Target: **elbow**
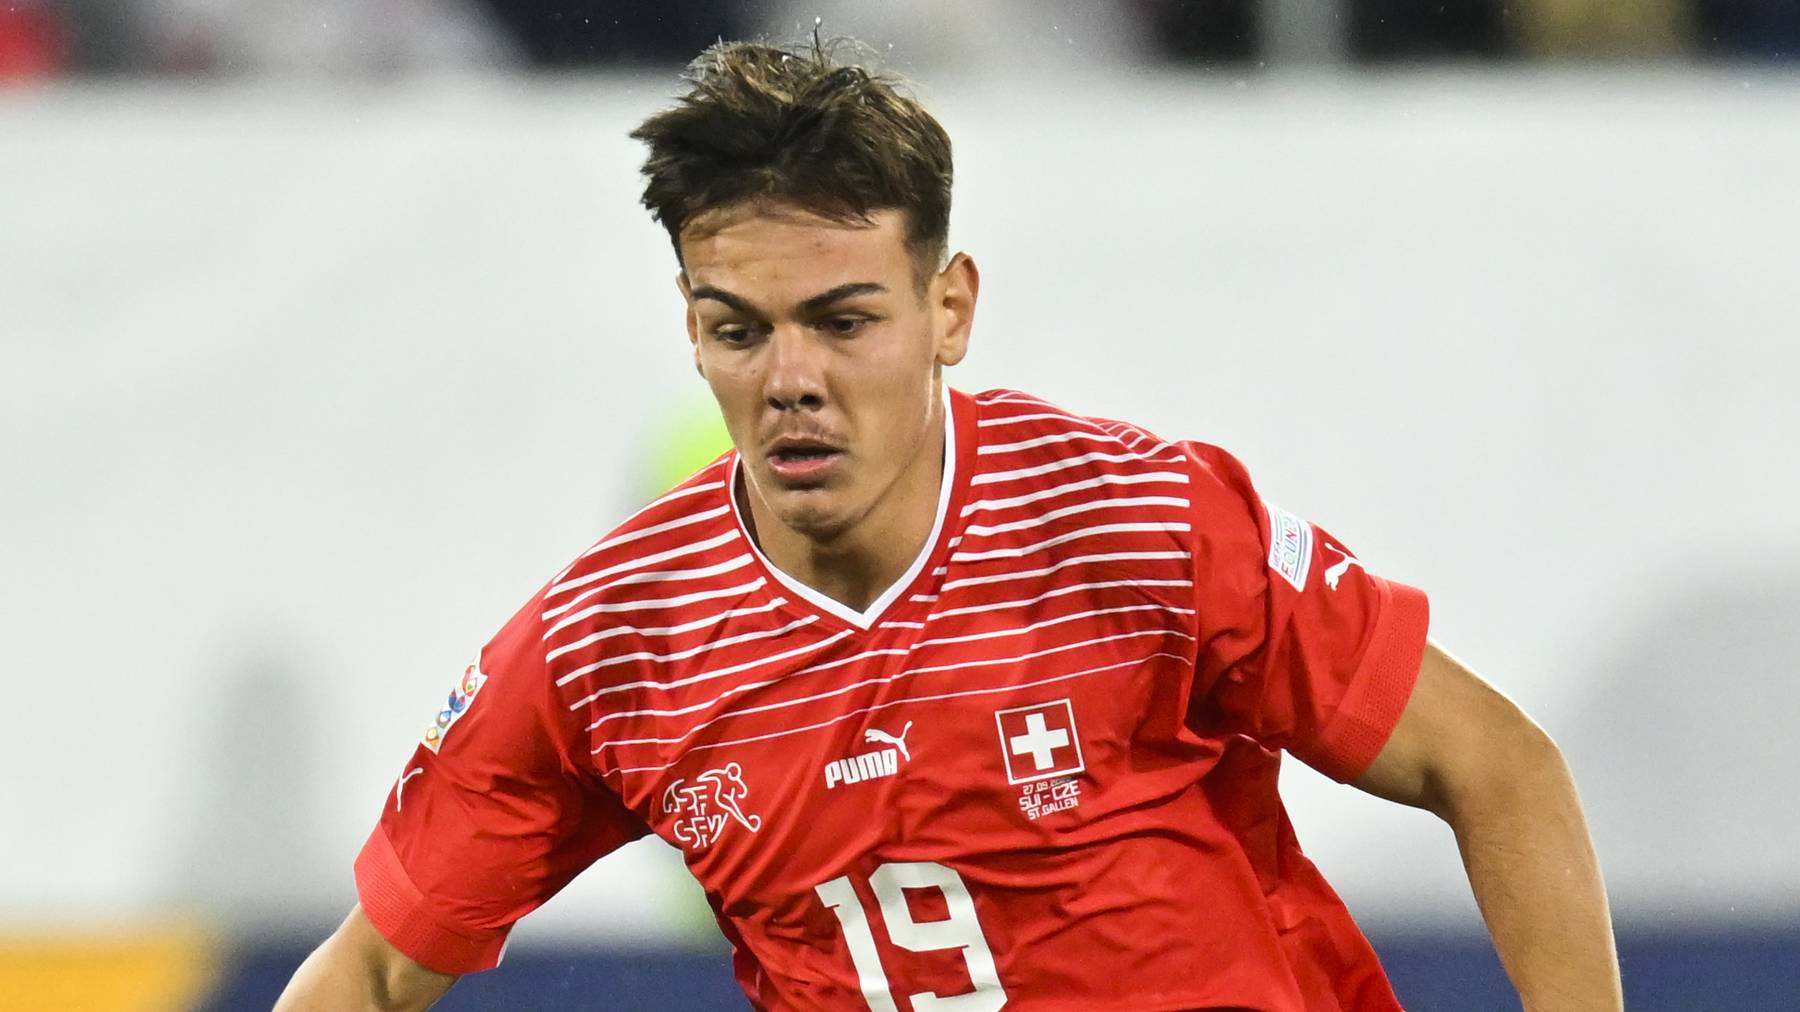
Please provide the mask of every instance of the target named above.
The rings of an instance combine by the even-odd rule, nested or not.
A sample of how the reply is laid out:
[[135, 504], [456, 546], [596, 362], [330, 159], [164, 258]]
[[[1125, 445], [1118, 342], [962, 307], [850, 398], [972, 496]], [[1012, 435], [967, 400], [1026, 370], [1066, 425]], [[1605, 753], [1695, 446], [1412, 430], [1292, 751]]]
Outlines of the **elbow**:
[[1460, 750], [1454, 759], [1431, 770], [1427, 775], [1420, 806], [1454, 826], [1493, 808], [1528, 805], [1548, 791], [1572, 790], [1573, 782], [1565, 757], [1551, 736], [1521, 711], [1514, 709], [1504, 717], [1474, 730], [1470, 747]]

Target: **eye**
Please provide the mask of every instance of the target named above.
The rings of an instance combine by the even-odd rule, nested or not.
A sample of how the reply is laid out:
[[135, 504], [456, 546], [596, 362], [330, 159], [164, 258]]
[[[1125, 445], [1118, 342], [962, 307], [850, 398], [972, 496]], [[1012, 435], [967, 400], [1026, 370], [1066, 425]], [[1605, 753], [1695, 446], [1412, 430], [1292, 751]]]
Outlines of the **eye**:
[[826, 319], [821, 326], [835, 336], [844, 337], [854, 336], [869, 323], [873, 322], [871, 318], [862, 316], [839, 316]]
[[713, 328], [712, 333], [715, 340], [728, 346], [741, 347], [751, 342], [754, 337], [754, 331], [750, 327], [739, 324], [727, 324]]

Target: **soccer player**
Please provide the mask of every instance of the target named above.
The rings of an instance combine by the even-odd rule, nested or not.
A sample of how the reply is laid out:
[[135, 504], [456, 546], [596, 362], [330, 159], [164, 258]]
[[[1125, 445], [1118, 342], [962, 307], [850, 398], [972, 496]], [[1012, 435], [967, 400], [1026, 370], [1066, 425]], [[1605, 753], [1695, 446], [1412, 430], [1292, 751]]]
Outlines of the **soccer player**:
[[888, 83], [821, 50], [724, 43], [695, 61], [684, 98], [633, 133], [649, 145], [644, 201], [673, 238], [696, 367], [715, 395], [736, 449], [654, 501], [560, 571], [479, 651], [403, 768], [354, 867], [360, 904], [297, 972], [278, 1008], [425, 1007], [462, 975], [496, 965], [511, 926], [610, 850], [651, 832], [682, 850], [732, 946], [735, 975], [755, 1008], [912, 1010], [1397, 1009], [1372, 947], [1297, 843], [1276, 792], [1281, 752], [1380, 797], [1430, 810], [1450, 824], [1499, 955], [1528, 1009], [1614, 1009], [1622, 1002], [1605, 893], [1572, 780], [1555, 744], [1523, 713], [1428, 640], [1425, 595], [1373, 574], [1341, 540], [1259, 496], [1241, 464], [1220, 449], [1073, 412], [1018, 391], [958, 392], [942, 379], [968, 348], [980, 280], [974, 260], [946, 248], [952, 174], [949, 140], [937, 121]]

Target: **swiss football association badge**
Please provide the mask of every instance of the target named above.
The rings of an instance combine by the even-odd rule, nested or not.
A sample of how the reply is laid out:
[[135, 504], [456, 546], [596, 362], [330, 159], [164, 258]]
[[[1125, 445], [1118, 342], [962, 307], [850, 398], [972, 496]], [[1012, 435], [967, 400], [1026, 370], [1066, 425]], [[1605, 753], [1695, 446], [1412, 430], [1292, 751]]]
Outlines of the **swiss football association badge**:
[[1080, 800], [1080, 786], [1076, 776], [1085, 770], [1072, 703], [1066, 698], [1044, 703], [996, 711], [995, 715], [1002, 755], [1010, 784], [1021, 786], [1020, 809], [1031, 819], [1035, 820], [1047, 814], [1076, 807]]
[[695, 777], [691, 784], [684, 777], [671, 783], [663, 792], [662, 805], [664, 814], [671, 817], [673, 832], [679, 842], [690, 849], [702, 850], [711, 846], [730, 823], [735, 822], [752, 833], [759, 831], [763, 823], [762, 816], [746, 812], [744, 801], [749, 793], [740, 763], [730, 762], [723, 768], [707, 770]]

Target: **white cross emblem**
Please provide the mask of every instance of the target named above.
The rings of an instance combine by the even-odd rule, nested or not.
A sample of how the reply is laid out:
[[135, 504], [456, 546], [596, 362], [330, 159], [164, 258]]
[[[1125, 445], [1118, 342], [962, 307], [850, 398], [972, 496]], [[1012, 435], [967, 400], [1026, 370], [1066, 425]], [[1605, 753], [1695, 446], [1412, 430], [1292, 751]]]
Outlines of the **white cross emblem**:
[[1031, 712], [1025, 718], [1026, 734], [1010, 737], [1010, 747], [1013, 755], [1020, 756], [1029, 753], [1037, 771], [1042, 771], [1053, 767], [1052, 757], [1054, 750], [1069, 744], [1068, 733], [1060, 728], [1053, 731], [1048, 729], [1042, 712]]
[[995, 715], [1004, 763], [1009, 783], [1017, 785], [1080, 773], [1085, 769], [1077, 727], [1071, 701], [1066, 698], [1048, 702], [996, 711]]

